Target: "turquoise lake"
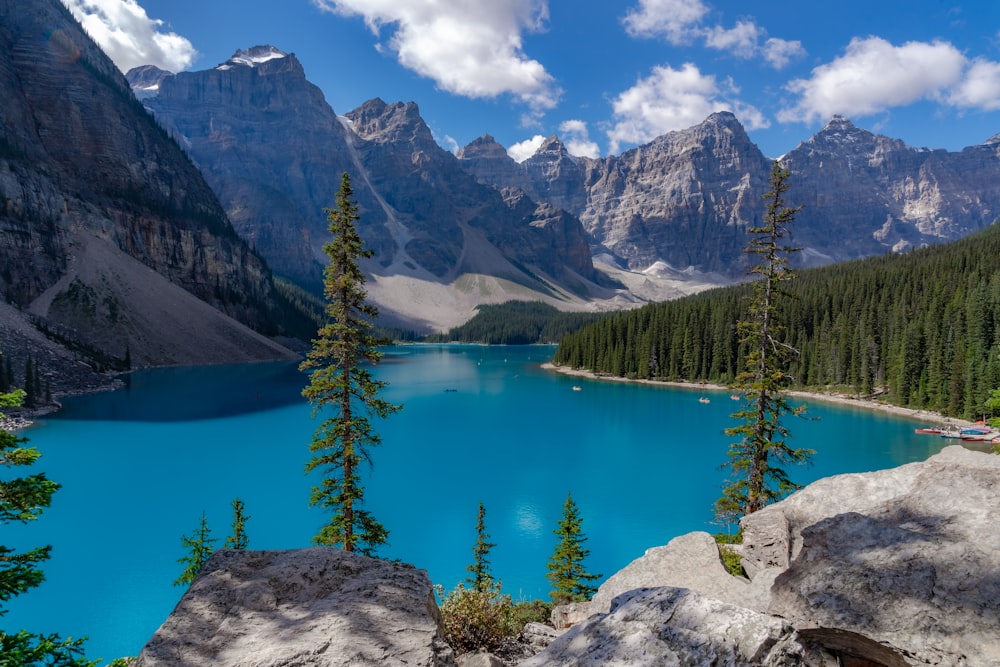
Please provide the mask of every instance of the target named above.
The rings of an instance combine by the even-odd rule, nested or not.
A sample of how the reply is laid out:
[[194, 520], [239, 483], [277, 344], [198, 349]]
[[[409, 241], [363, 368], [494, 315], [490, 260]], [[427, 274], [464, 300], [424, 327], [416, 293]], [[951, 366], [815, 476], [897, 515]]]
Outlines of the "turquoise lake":
[[[384, 443], [372, 453], [374, 468], [366, 475], [367, 507], [390, 531], [390, 544], [381, 554], [427, 569], [433, 581], [449, 589], [465, 578], [472, 555], [478, 502], [485, 505], [492, 572], [514, 598], [547, 598], [546, 564], [557, 538], [552, 534], [568, 491], [579, 505], [590, 554], [588, 570], [608, 576], [647, 550], [689, 531], [723, 529], [712, 523], [712, 504], [719, 494], [729, 439], [723, 433], [738, 405], [725, 393], [581, 379], [543, 370], [553, 347], [401, 346], [389, 348], [376, 374], [390, 383], [384, 397], [405, 406], [401, 412], [376, 424]], [[135, 655], [172, 610], [184, 590], [171, 584], [182, 570], [180, 536], [193, 533], [204, 511], [219, 547], [230, 530], [232, 498], [243, 498], [250, 518], [246, 526], [253, 550], [307, 547], [326, 515], [307, 506], [312, 479], [303, 472], [315, 423], [299, 393], [306, 382], [293, 363], [149, 370], [130, 375], [128, 389], [64, 400], [64, 409], [23, 433], [44, 454], [37, 468], [63, 486], [41, 520], [29, 526], [4, 526], [4, 542], [21, 548], [53, 544], [44, 585], [11, 602], [0, 627], [88, 638], [86, 655], [93, 659]], [[809, 405], [810, 420], [790, 419], [794, 445], [815, 449], [814, 464], [791, 472], [792, 479], [802, 484], [833, 474], [881, 469], [927, 458], [947, 442], [939, 438], [914, 434], [915, 422], [879, 413], [815, 402]]]

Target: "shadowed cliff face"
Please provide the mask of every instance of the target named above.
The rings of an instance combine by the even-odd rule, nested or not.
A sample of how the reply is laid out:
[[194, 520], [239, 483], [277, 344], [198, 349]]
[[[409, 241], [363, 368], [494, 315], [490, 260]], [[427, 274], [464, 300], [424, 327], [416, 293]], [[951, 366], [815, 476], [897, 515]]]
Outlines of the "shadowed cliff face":
[[[121, 326], [132, 307], [127, 284], [116, 278], [114, 264], [95, 272], [81, 265], [85, 248], [108, 247], [100, 254], [110, 262], [137, 262], [183, 289], [181, 302], [192, 295], [255, 328], [274, 327], [275, 298], [268, 269], [238, 237], [210, 188], [176, 143], [161, 130], [133, 96], [125, 78], [86, 35], [59, 0], [0, 0], [0, 161], [0, 291], [6, 300], [69, 332], [101, 331], [100, 337], [83, 341], [119, 358], [128, 339], [133, 341], [131, 352], [136, 363], [161, 363], [142, 348], [146, 330], [129, 330]], [[99, 303], [113, 303], [117, 318], [81, 321], [90, 308], [63, 308], [48, 312], [52, 302], [66, 304], [73, 296], [67, 292], [75, 277], [78, 286], [74, 294], [92, 294]], [[192, 348], [198, 344], [197, 333], [178, 344]], [[187, 358], [181, 349], [173, 359]], [[187, 306], [177, 303], [178, 316]]]

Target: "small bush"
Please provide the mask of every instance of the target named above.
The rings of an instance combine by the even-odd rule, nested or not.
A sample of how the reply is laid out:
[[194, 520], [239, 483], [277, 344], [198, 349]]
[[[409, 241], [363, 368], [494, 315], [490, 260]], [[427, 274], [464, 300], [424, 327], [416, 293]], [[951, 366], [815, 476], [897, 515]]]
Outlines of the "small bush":
[[724, 567], [732, 576], [745, 577], [741, 563], [742, 556], [725, 545], [742, 544], [742, 533], [739, 532], [733, 535], [718, 533], [714, 535]]
[[461, 583], [446, 596], [440, 607], [446, 640], [460, 654], [479, 650], [494, 651], [498, 649], [505, 639], [515, 637], [520, 630], [514, 623], [514, 607], [511, 597], [500, 592], [500, 587], [498, 583], [484, 590], [465, 588]]
[[522, 600], [514, 605], [512, 614], [513, 618], [513, 626], [519, 633], [527, 623], [535, 622], [549, 624], [551, 620], [552, 604], [542, 600]]

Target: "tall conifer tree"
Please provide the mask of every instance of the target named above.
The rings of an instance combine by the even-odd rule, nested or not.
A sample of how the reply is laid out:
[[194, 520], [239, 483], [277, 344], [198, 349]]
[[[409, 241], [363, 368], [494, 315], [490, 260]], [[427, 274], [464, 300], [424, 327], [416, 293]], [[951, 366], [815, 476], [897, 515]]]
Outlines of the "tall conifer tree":
[[563, 514], [554, 533], [558, 536], [559, 540], [549, 561], [547, 577], [554, 587], [550, 595], [554, 604], [564, 604], [576, 601], [587, 601], [598, 589], [593, 583], [603, 575], [588, 573], [582, 564], [589, 554], [589, 550], [584, 548], [583, 544], [587, 539], [582, 530], [582, 521], [578, 507], [569, 492], [563, 507]]
[[379, 397], [387, 383], [374, 379], [370, 368], [383, 356], [378, 347], [388, 342], [373, 334], [373, 324], [378, 309], [366, 300], [365, 279], [358, 263], [359, 259], [372, 257], [373, 252], [365, 249], [354, 224], [359, 218], [348, 174], [344, 173], [334, 209], [326, 209], [332, 240], [323, 247], [331, 262], [323, 273], [327, 323], [320, 329], [309, 353], [299, 368], [309, 372], [310, 381], [303, 394], [313, 406], [313, 417], [323, 412], [325, 418], [315, 433], [310, 448], [313, 456], [306, 466], [306, 472], [320, 471], [324, 478], [313, 488], [310, 503], [333, 512], [329, 521], [313, 539], [317, 544], [334, 546], [368, 555], [387, 540], [388, 532], [363, 506], [364, 492], [358, 470], [363, 461], [371, 462], [369, 449], [382, 441], [370, 422], [369, 416], [384, 418], [401, 408]]
[[789, 432], [782, 422], [783, 415], [801, 413], [805, 407], [794, 408], [789, 404], [784, 393], [792, 379], [788, 371], [790, 361], [798, 351], [781, 341], [785, 326], [780, 300], [790, 298], [782, 285], [796, 276], [788, 265], [788, 255], [798, 249], [786, 244], [795, 216], [801, 208], [788, 208], [784, 199], [790, 174], [775, 160], [770, 175], [770, 191], [764, 195], [767, 205], [762, 225], [747, 230], [752, 235], [746, 251], [757, 258], [750, 270], [755, 279], [746, 318], [738, 323], [741, 340], [746, 349], [745, 368], [738, 376], [736, 385], [745, 396], [744, 408], [732, 416], [742, 424], [725, 430], [727, 435], [740, 437], [739, 441], [730, 445], [726, 466], [733, 475], [716, 504], [716, 513], [723, 518], [733, 519], [755, 512], [800, 486], [791, 482], [783, 465], [803, 463], [809, 459], [810, 450], [792, 448], [788, 444]]
[[493, 578], [489, 568], [488, 554], [495, 544], [488, 541], [489, 537], [485, 524], [485, 509], [481, 501], [478, 507], [476, 530], [477, 538], [473, 550], [474, 561], [466, 568], [472, 575], [465, 580], [476, 591], [485, 592], [491, 589], [493, 582]]

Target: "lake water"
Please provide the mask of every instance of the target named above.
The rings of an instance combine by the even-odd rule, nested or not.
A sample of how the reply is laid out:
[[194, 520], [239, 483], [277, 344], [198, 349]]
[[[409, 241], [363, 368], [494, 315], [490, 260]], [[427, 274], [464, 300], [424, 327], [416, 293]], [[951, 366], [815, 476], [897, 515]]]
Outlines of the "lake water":
[[[389, 348], [377, 375], [390, 383], [384, 397], [405, 406], [400, 413], [376, 423], [384, 444], [373, 451], [374, 468], [366, 478], [367, 506], [390, 531], [390, 545], [381, 554], [427, 569], [433, 581], [449, 589], [465, 578], [472, 555], [478, 502], [485, 503], [487, 532], [496, 546], [489, 555], [492, 572], [515, 598], [547, 598], [546, 564], [557, 538], [552, 534], [568, 491], [579, 505], [591, 553], [587, 569], [608, 576], [650, 548], [694, 529], [717, 532], [710, 510], [721, 489], [728, 439], [723, 433], [738, 405], [725, 393], [587, 380], [541, 370], [553, 347], [401, 346]], [[204, 511], [219, 547], [230, 530], [232, 498], [245, 500], [251, 549], [279, 549], [307, 547], [326, 515], [307, 506], [312, 480], [303, 473], [315, 424], [300, 392], [306, 381], [291, 363], [137, 371], [125, 390], [65, 400], [65, 409], [25, 433], [44, 456], [37, 468], [64, 486], [40, 521], [28, 527], [4, 526], [4, 542], [21, 548], [53, 544], [44, 585], [11, 602], [0, 627], [89, 637], [86, 654], [93, 659], [135, 655], [172, 610], [184, 590], [171, 584], [181, 571], [181, 536], [192, 533]], [[808, 407], [815, 421], [790, 420], [794, 445], [816, 449], [813, 466], [791, 471], [800, 484], [833, 474], [881, 469], [927, 458], [946, 444], [941, 438], [915, 435], [912, 420], [816, 402]]]

